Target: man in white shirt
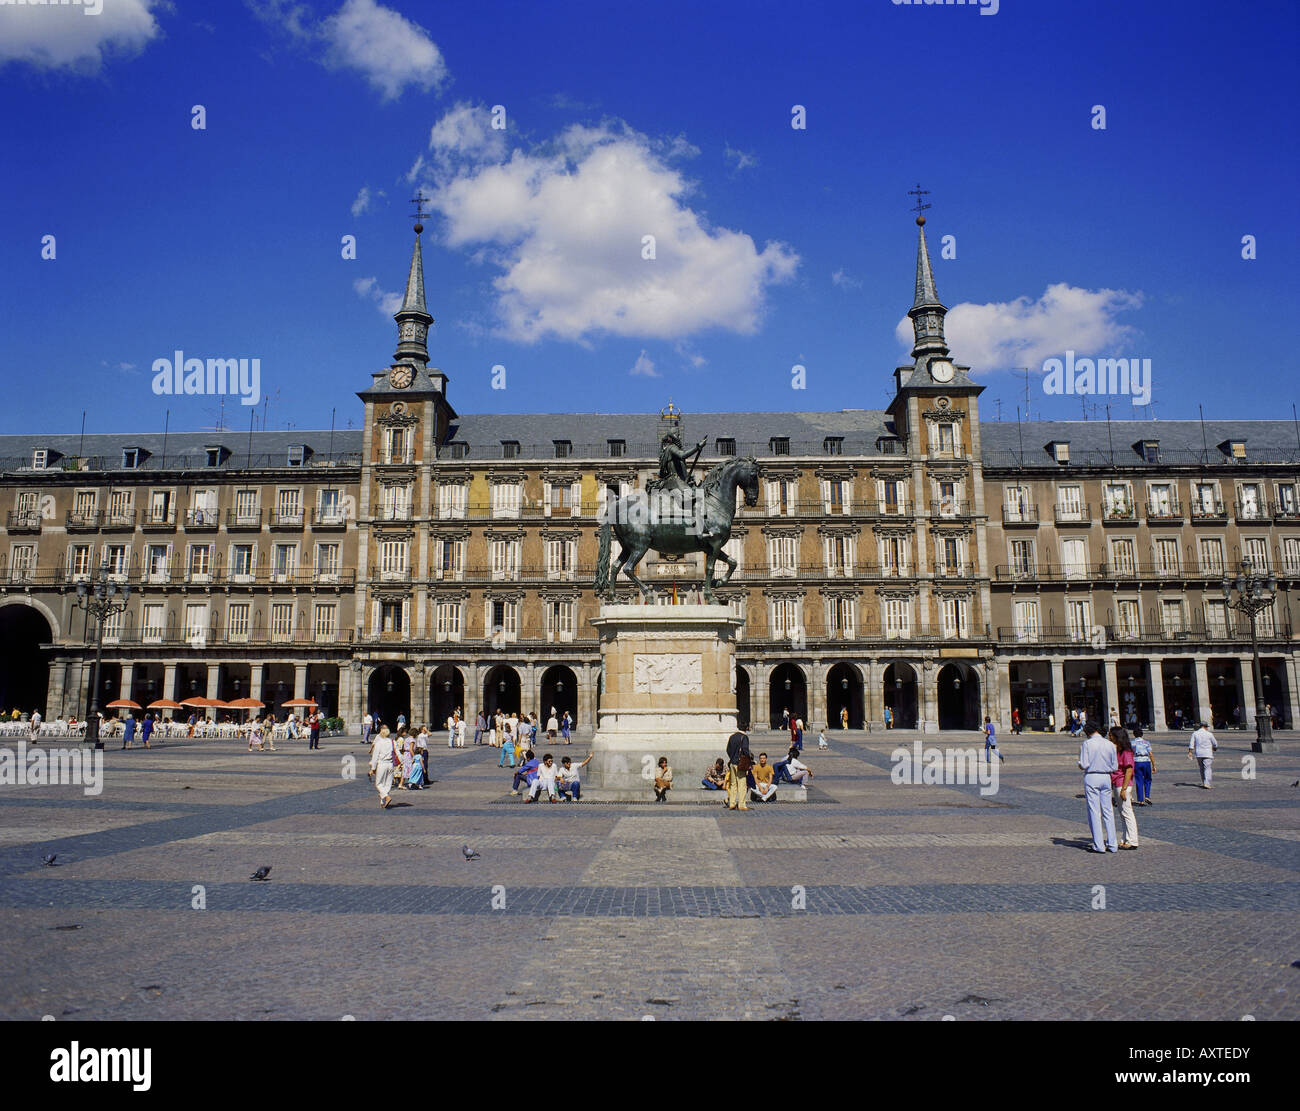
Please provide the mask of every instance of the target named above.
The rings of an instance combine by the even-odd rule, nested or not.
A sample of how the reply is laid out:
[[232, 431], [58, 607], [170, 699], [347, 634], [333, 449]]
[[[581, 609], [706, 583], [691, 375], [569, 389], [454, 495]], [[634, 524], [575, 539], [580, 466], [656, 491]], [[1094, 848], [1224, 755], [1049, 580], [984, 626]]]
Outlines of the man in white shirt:
[[[1118, 852], [1111, 786], [1111, 773], [1118, 770], [1118, 755], [1115, 745], [1100, 733], [1100, 727], [1093, 721], [1085, 726], [1086, 737], [1081, 746], [1078, 765], [1084, 772], [1084, 784], [1089, 826], [1092, 844], [1089, 851], [1096, 853]], [[1103, 846], [1103, 828], [1106, 842]]]
[[35, 739], [39, 737], [42, 719], [42, 716], [38, 710], [34, 710], [31, 716], [30, 723], [30, 733], [32, 738]]
[[568, 755], [562, 758], [562, 765], [557, 772], [557, 783], [559, 791], [566, 801], [580, 801], [581, 794], [580, 771], [593, 758], [590, 752], [586, 759], [576, 766], [572, 765], [571, 759]]
[[536, 776], [530, 789], [528, 803], [536, 802], [539, 794], [544, 786], [547, 791], [551, 803], [558, 802], [557, 779], [559, 770], [554, 763], [552, 754], [548, 753], [543, 756], [543, 761], [537, 768]]
[[785, 760], [775, 765], [776, 770], [774, 780], [776, 784], [787, 781], [796, 786], [806, 786], [808, 780], [812, 775], [810, 769], [799, 760], [797, 756], [792, 754]]
[[1202, 781], [1200, 785], [1203, 789], [1211, 789], [1212, 765], [1217, 742], [1213, 735], [1204, 722], [1199, 722], [1189, 741], [1189, 758], [1194, 758], [1198, 763]]

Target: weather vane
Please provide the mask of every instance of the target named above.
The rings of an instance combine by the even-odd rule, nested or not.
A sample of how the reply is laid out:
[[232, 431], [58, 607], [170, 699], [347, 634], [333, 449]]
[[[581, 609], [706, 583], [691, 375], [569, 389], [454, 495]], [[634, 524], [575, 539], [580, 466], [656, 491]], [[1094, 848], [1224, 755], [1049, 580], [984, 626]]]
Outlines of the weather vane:
[[918, 225], [924, 225], [925, 219], [923, 211], [933, 206], [931, 204], [922, 202], [921, 198], [925, 195], [929, 195], [930, 191], [922, 189], [919, 182], [915, 189], [907, 192], [911, 195], [916, 197], [916, 207], [912, 210], [917, 213], [916, 221]]
[[412, 198], [411, 203], [415, 205], [416, 210], [414, 214], [415, 224], [414, 229], [417, 234], [423, 232], [423, 220], [429, 214], [424, 211], [424, 206], [430, 198], [424, 195], [422, 191], [417, 191], [416, 197]]

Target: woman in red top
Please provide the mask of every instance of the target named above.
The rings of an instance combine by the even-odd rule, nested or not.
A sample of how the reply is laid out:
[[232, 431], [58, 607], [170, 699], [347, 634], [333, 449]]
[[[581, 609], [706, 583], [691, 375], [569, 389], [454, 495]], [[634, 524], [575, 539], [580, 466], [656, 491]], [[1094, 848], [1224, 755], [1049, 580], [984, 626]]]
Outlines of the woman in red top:
[[1135, 850], [1139, 847], [1138, 830], [1132, 802], [1132, 794], [1134, 789], [1135, 757], [1127, 730], [1117, 726], [1110, 729], [1108, 735], [1112, 743], [1116, 746], [1118, 759], [1118, 770], [1111, 773], [1114, 804], [1122, 823], [1120, 849]]

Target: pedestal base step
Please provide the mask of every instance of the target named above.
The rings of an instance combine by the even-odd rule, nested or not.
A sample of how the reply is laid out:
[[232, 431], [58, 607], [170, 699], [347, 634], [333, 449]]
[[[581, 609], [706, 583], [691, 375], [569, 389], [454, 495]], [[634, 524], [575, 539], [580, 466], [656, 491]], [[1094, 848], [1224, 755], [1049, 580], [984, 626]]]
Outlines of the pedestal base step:
[[[652, 805], [708, 805], [722, 809], [725, 792], [706, 790], [697, 786], [693, 788], [675, 788], [668, 793], [667, 803], [660, 804], [655, 801], [653, 790], [649, 785], [638, 789], [588, 787], [584, 785], [582, 802], [607, 803], [648, 803]], [[808, 801], [807, 788], [800, 786], [796, 787], [786, 784], [777, 789], [774, 803], [759, 803], [751, 800], [748, 805], [753, 809], [780, 803], [803, 803]]]

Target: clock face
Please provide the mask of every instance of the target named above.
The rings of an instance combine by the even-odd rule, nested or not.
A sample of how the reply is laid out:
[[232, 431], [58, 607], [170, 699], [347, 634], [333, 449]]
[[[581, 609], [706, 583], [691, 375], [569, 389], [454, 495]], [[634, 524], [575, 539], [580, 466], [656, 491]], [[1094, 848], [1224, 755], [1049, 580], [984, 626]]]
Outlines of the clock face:
[[939, 382], [944, 383], [951, 381], [954, 376], [955, 370], [953, 363], [942, 360], [936, 360], [930, 364], [930, 372], [933, 379]]
[[390, 382], [396, 389], [404, 389], [410, 386], [413, 380], [414, 373], [412, 367], [403, 364], [395, 366], [390, 370]]

